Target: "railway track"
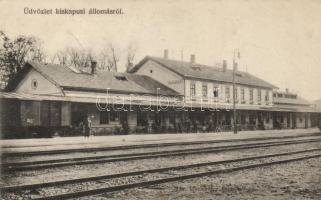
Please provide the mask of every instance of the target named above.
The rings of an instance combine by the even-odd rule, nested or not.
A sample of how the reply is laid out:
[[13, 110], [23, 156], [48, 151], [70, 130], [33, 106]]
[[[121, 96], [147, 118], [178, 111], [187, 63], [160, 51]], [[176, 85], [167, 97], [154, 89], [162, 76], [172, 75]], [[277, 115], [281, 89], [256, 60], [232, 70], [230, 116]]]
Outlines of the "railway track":
[[321, 134], [320, 132], [316, 133], [308, 134], [297, 136], [272, 137], [256, 138], [239, 139], [225, 140], [212, 140], [202, 141], [180, 142], [175, 142], [157, 143], [147, 144], [129, 145], [115, 146], [103, 147], [85, 148], [63, 149], [54, 150], [36, 151], [18, 152], [14, 152], [6, 151], [2, 152], [2, 157], [4, 158], [9, 157], [13, 157], [36, 156], [42, 155], [65, 154], [75, 153], [88, 152], [107, 151], [118, 150], [125, 150], [136, 149], [158, 147], [181, 146], [201, 144], [213, 144], [218, 143], [235, 142], [256, 141], [260, 141], [278, 139], [282, 140], [283, 139], [300, 138], [316, 136], [320, 136]]
[[[321, 157], [321, 148], [315, 148], [305, 150], [263, 155], [257, 156], [210, 162], [160, 168], [137, 171], [115, 174], [111, 174], [103, 176], [96, 176], [84, 178], [59, 181], [35, 184], [21, 185], [2, 187], [0, 189], [3, 194], [10, 193], [17, 193], [28, 190], [42, 190], [41, 194], [32, 199], [42, 200], [47, 199], [49, 200], [77, 198], [119, 191], [133, 188], [150, 186], [177, 181], [182, 181], [188, 179], [233, 172], [243, 170], [256, 168], [303, 160]], [[48, 194], [48, 189], [60, 191], [61, 187], [76, 188], [75, 191], [64, 193], [60, 193], [53, 195], [46, 196], [46, 188]], [[80, 184], [80, 187], [75, 187], [75, 184]], [[88, 184], [91, 186], [88, 189]]]
[[249, 149], [288, 145], [308, 143], [319, 142], [321, 141], [321, 137], [316, 139], [307, 139], [297, 140], [277, 141], [269, 142], [251, 143], [219, 146], [198, 148], [181, 149], [173, 150], [158, 151], [138, 153], [117, 154], [113, 155], [84, 157], [63, 159], [46, 160], [34, 161], [22, 162], [2, 163], [1, 166], [3, 172], [8, 172], [29, 170], [33, 170], [50, 168], [67, 166], [78, 165], [83, 165], [103, 163], [114, 162], [149, 159], [164, 157], [183, 156], [196, 154], [215, 153], [228, 151], [245, 150]]

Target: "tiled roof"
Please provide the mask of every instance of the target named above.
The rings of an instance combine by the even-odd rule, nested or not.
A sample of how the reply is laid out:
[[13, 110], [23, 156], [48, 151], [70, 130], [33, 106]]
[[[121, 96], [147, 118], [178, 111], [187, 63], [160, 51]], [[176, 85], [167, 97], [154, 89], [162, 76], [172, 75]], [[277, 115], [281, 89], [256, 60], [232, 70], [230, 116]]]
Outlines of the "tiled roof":
[[[135, 75], [126, 73], [118, 73], [106, 71], [102, 72], [98, 72], [94, 75], [87, 73], [78, 73], [69, 68], [65, 66], [53, 64], [45, 64], [34, 62], [29, 62], [25, 68], [32, 67], [40, 73], [50, 81], [63, 88], [63, 89], [76, 90], [95, 91], [99, 90], [103, 91], [109, 89], [111, 93], [115, 91], [120, 92], [131, 93], [156, 94], [156, 89], [157, 87], [161, 88], [160, 93], [164, 95], [177, 95], [178, 93], [170, 89], [158, 82], [148, 77]], [[125, 78], [125, 80], [118, 80], [121, 79]], [[25, 71], [29, 71], [26, 68]]]
[[[184, 77], [211, 80], [223, 82], [232, 82], [233, 78], [233, 70], [229, 69], [225, 71], [221, 68], [204, 65], [200, 64], [180, 61], [162, 58], [158, 57], [146, 56], [143, 60], [131, 69], [131, 73], [135, 72], [145, 63], [149, 60], [153, 61], [178, 74]], [[277, 88], [277, 87], [261, 79], [246, 72], [240, 71], [236, 71], [235, 82], [239, 84], [262, 87], [267, 88]]]

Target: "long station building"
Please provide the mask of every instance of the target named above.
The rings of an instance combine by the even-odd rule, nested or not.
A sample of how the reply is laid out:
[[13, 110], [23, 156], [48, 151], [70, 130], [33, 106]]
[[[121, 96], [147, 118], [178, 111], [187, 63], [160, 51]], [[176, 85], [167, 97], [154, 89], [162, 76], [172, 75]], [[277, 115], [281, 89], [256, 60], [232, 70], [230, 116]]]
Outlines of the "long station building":
[[[45, 63], [28, 62], [25, 66], [7, 86], [4, 92], [0, 92], [2, 121], [1, 127], [4, 138], [49, 137], [54, 135], [67, 136], [80, 135], [84, 132], [82, 124], [86, 119], [91, 121], [91, 134], [98, 135], [144, 133], [175, 133], [198, 132], [214, 132], [229, 131], [233, 129], [233, 70], [229, 69], [225, 60], [219, 67], [208, 66], [196, 63], [192, 54], [189, 62], [168, 59], [168, 52], [164, 51], [164, 57], [157, 57], [147, 56], [130, 69], [128, 73], [121, 73], [96, 71], [96, 62], [92, 63], [91, 72], [86, 72], [65, 66]], [[249, 73], [235, 69], [234, 78], [235, 83], [236, 123], [239, 130], [257, 130], [306, 128], [318, 126], [320, 122], [321, 110], [311, 103], [295, 94], [288, 91], [280, 92], [276, 86]]]

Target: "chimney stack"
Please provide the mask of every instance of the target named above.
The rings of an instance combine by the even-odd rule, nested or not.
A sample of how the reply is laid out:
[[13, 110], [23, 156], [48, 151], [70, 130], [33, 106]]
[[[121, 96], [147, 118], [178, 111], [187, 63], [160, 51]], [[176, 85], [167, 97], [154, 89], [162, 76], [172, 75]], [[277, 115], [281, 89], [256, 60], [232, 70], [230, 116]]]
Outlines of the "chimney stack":
[[164, 58], [167, 59], [168, 59], [168, 49], [165, 49], [164, 52]]
[[223, 61], [222, 67], [224, 72], [227, 70], [227, 62], [228, 61], [224, 60]]
[[289, 93], [289, 89], [287, 87], [286, 89], [286, 93]]
[[190, 62], [191, 64], [195, 64], [195, 54], [191, 54], [190, 58]]
[[91, 64], [91, 73], [92, 75], [96, 73], [97, 62], [96, 61], [92, 61]]

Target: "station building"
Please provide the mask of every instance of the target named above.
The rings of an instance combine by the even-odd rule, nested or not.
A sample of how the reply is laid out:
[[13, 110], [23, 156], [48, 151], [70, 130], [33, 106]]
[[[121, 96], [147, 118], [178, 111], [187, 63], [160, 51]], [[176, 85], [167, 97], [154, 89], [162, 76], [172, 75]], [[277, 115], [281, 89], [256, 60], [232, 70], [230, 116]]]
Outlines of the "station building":
[[[129, 73], [96, 72], [96, 62], [92, 63], [91, 72], [85, 72], [72, 68], [60, 65], [29, 62], [8, 85], [5, 92], [0, 93], [2, 122], [1, 127], [4, 138], [39, 137], [50, 137], [55, 134], [66, 136], [78, 135], [82, 134], [82, 121], [89, 119], [91, 123], [91, 132], [95, 135], [142, 133], [216, 132], [227, 131], [233, 128], [233, 114], [232, 110], [233, 98], [233, 70], [229, 69], [225, 60], [220, 67], [207, 66], [196, 63], [194, 54], [189, 62], [168, 59], [168, 52], [164, 51], [164, 58], [147, 56], [136, 65], [130, 69]], [[239, 130], [302, 128], [317, 126], [320, 120], [321, 111], [309, 102], [288, 91], [279, 92], [277, 87], [249, 73], [236, 70], [235, 75], [235, 93], [237, 116], [237, 125]]]

